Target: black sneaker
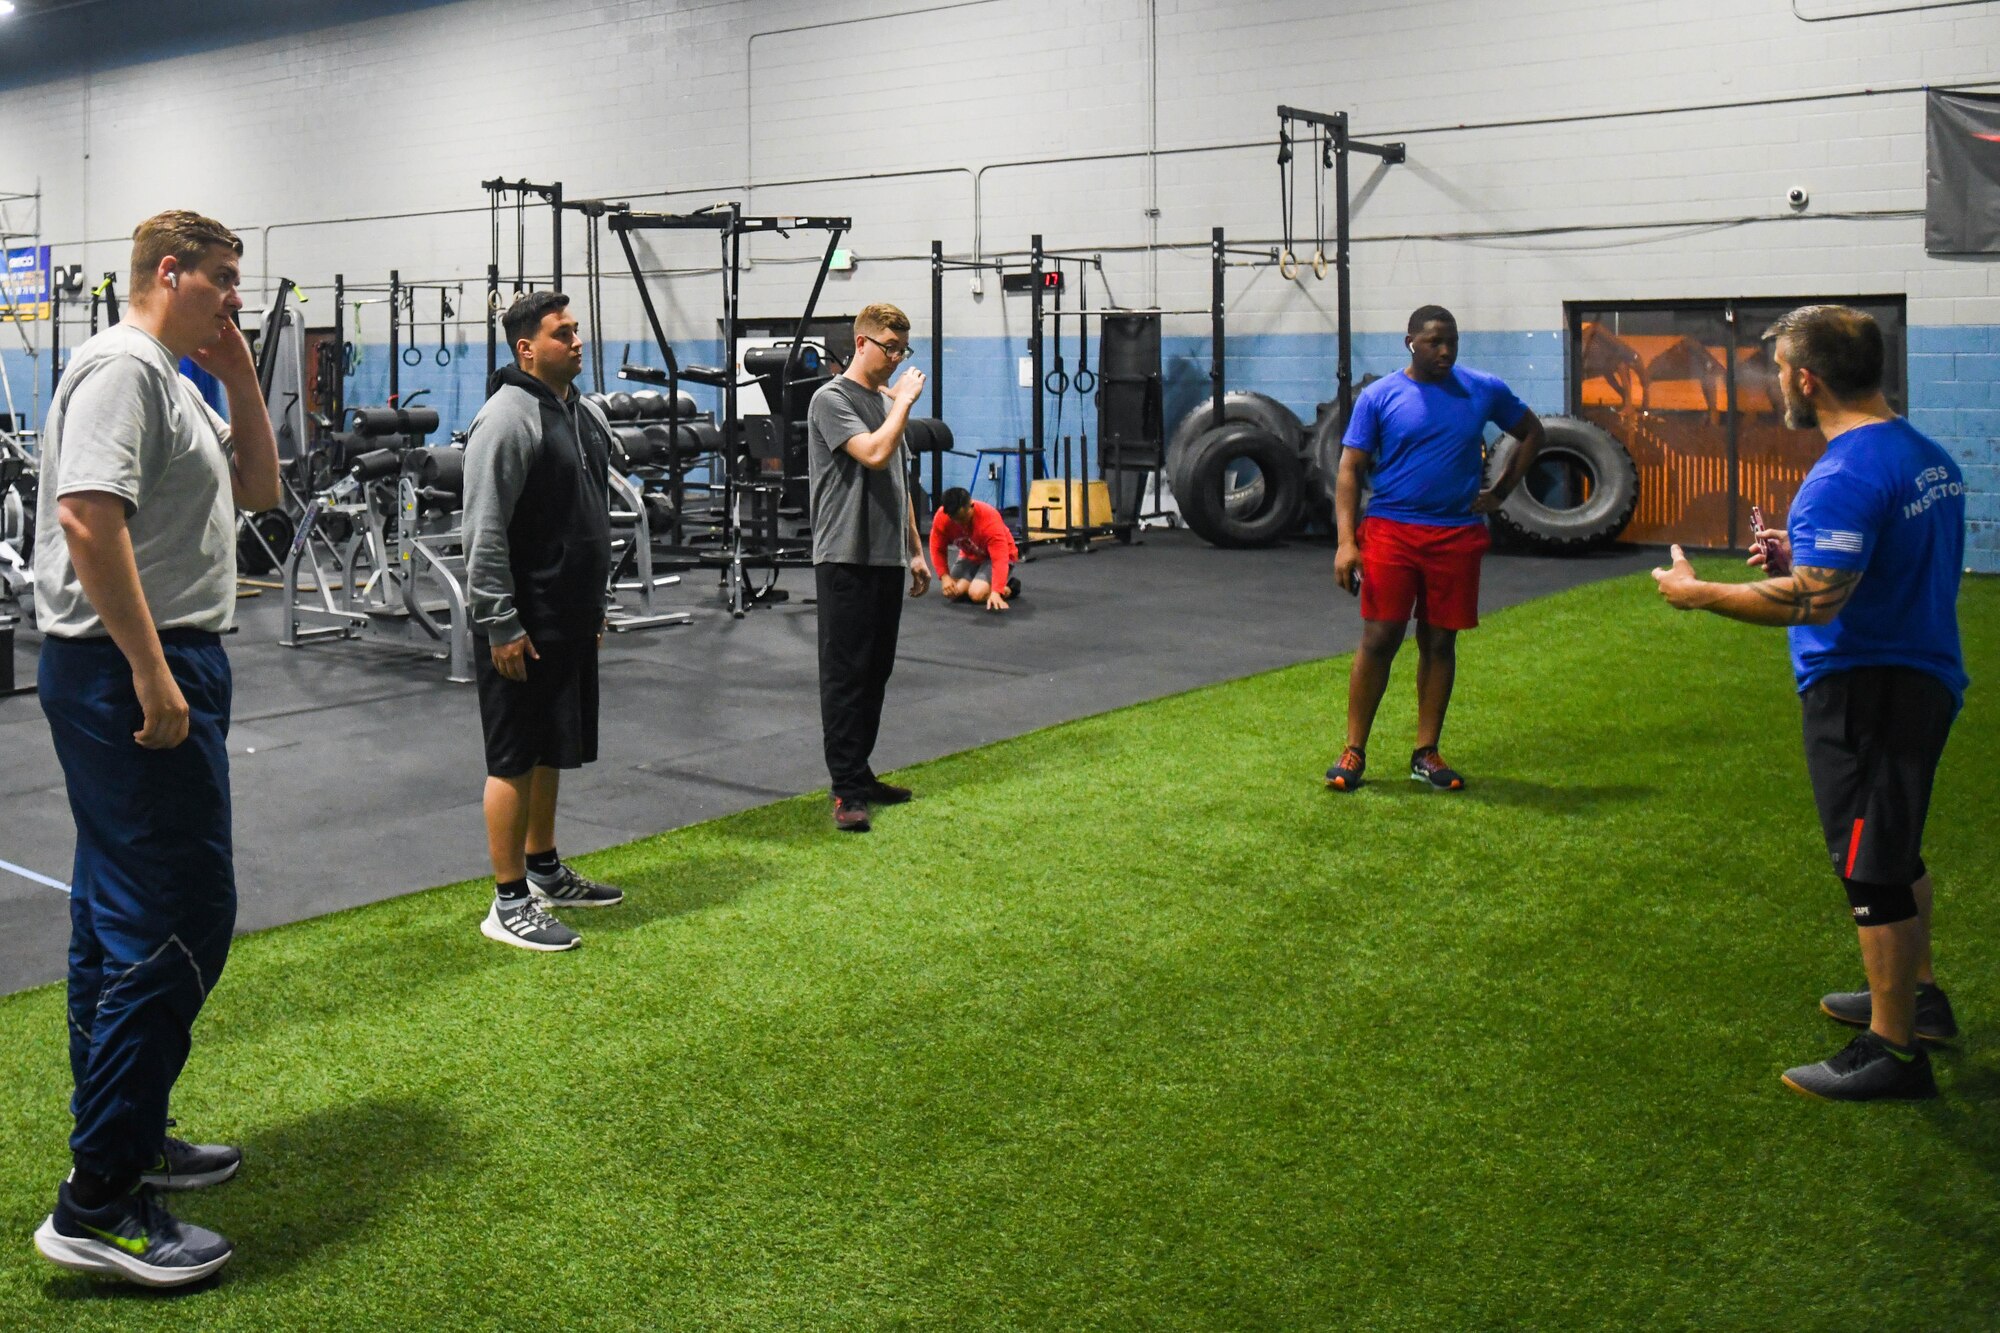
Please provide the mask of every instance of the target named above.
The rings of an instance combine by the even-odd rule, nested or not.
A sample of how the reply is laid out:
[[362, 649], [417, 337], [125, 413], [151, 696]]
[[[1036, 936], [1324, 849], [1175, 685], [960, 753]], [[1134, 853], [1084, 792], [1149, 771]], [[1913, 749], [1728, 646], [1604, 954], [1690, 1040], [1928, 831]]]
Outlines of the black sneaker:
[[864, 833], [871, 830], [870, 810], [865, 801], [835, 796], [832, 800], [832, 818], [837, 831]]
[[1326, 771], [1325, 781], [1328, 788], [1344, 792], [1353, 791], [1362, 784], [1362, 776], [1365, 770], [1365, 751], [1360, 747], [1349, 745], [1344, 748], [1338, 763]]
[[870, 805], [891, 805], [905, 803], [911, 800], [914, 794], [910, 788], [892, 784], [876, 779], [871, 785], [867, 800]]
[[1925, 1100], [1939, 1096], [1928, 1053], [1918, 1048], [1907, 1054], [1895, 1051], [1883, 1039], [1871, 1032], [1863, 1032], [1827, 1061], [1788, 1069], [1781, 1077], [1786, 1086], [1807, 1096], [1834, 1101]]
[[1008, 600], [1016, 599], [1021, 595], [1022, 585], [1017, 577], [1010, 576], [1003, 595]]
[[1444, 763], [1436, 747], [1426, 747], [1412, 752], [1410, 777], [1412, 781], [1426, 782], [1433, 790], [1448, 791], [1460, 791], [1466, 786], [1464, 777]]
[[[161, 1191], [172, 1192], [199, 1189], [219, 1184], [232, 1178], [241, 1166], [242, 1154], [238, 1148], [221, 1145], [197, 1145], [169, 1135], [159, 1162], [141, 1176], [141, 1183]], [[169, 1128], [176, 1123], [168, 1120]]]
[[480, 929], [488, 938], [533, 951], [564, 951], [575, 947], [581, 942], [578, 934], [552, 917], [531, 894], [517, 899], [496, 898]]
[[619, 904], [623, 899], [622, 890], [589, 879], [579, 874], [565, 864], [560, 864], [555, 874], [539, 878], [532, 869], [527, 873], [530, 896], [551, 907], [606, 907]]
[[176, 1219], [159, 1203], [154, 1190], [144, 1185], [98, 1209], [81, 1209], [72, 1199], [68, 1180], [59, 1185], [57, 1206], [35, 1232], [35, 1247], [47, 1260], [72, 1271], [120, 1278], [151, 1287], [178, 1287], [204, 1279], [219, 1270], [233, 1256], [233, 1244], [215, 1232]]
[[[1936, 1043], [1950, 1042], [1958, 1037], [1958, 1028], [1947, 995], [1934, 984], [1925, 983], [1917, 988], [1914, 1035], [1921, 1040]], [[1833, 993], [1823, 996], [1820, 1003], [1823, 1012], [1837, 1021], [1865, 1029], [1872, 1023], [1872, 1000], [1870, 991], [1863, 989], [1858, 991]]]

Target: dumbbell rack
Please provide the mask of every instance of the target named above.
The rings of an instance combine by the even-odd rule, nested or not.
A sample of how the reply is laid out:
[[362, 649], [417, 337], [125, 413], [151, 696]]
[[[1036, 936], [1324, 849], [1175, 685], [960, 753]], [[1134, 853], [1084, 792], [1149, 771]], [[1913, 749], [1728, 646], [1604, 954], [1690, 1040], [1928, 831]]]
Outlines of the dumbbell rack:
[[[775, 441], [762, 441], [781, 455], [788, 422], [782, 414], [807, 327], [813, 317], [841, 236], [852, 227], [845, 216], [750, 216], [733, 200], [689, 215], [628, 211], [608, 213], [604, 224], [618, 237], [649, 325], [664, 362], [664, 369], [629, 366], [620, 369], [620, 377], [663, 387], [669, 404], [676, 401], [683, 381], [711, 386], [721, 394], [719, 467], [722, 475], [721, 536], [720, 547], [695, 553], [698, 562], [719, 568], [723, 596], [733, 618], [744, 618], [751, 606], [779, 601], [783, 594], [775, 586], [780, 568], [809, 562], [783, 552], [775, 534], [777, 499], [762, 472], [763, 457], [738, 410], [738, 390], [746, 381], [734, 364], [734, 350], [743, 325], [740, 304], [744, 238], [748, 235], [802, 231], [827, 232], [828, 240], [790, 346], [782, 352], [774, 408]], [[667, 335], [633, 239], [634, 233], [650, 231], [705, 232], [717, 237], [722, 253], [725, 367], [682, 366]], [[762, 589], [752, 587], [750, 570], [768, 567], [771, 576]]]

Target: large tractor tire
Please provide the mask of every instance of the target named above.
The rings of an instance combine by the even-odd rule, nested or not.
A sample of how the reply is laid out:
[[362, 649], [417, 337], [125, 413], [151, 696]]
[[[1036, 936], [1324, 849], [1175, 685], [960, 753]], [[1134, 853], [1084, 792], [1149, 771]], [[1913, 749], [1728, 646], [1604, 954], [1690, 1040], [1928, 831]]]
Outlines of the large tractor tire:
[[1304, 477], [1295, 443], [1249, 421], [1231, 421], [1212, 428], [1186, 446], [1175, 493], [1184, 519], [1192, 530], [1215, 546], [1229, 548], [1271, 545], [1292, 531], [1304, 498]]
[[[1254, 391], [1229, 391], [1224, 396], [1224, 421], [1253, 423], [1297, 452], [1303, 449], [1304, 425], [1292, 410], [1270, 396]], [[1177, 425], [1169, 438], [1166, 456], [1167, 479], [1177, 498], [1183, 491], [1184, 467], [1192, 446], [1216, 425], [1213, 398], [1211, 394], [1202, 398]]]
[[[1547, 437], [1535, 463], [1494, 517], [1495, 529], [1509, 544], [1541, 554], [1574, 555], [1601, 548], [1615, 541], [1634, 515], [1638, 499], [1637, 467], [1625, 447], [1605, 430], [1589, 422], [1568, 416], [1542, 417]], [[1488, 477], [1496, 476], [1516, 442], [1506, 441], [1489, 456]]]

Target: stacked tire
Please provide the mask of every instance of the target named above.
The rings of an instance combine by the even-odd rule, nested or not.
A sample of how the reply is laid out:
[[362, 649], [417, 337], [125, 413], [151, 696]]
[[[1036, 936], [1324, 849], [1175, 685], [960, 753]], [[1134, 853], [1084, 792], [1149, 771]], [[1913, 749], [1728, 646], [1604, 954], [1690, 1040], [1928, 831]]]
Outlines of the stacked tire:
[[[1217, 421], [1212, 399], [1203, 399], [1177, 426], [1168, 444], [1167, 475], [1184, 521], [1202, 538], [1220, 547], [1267, 546], [1295, 532], [1302, 520], [1331, 525], [1346, 421], [1337, 400], [1321, 404], [1309, 429], [1287, 406], [1262, 393], [1238, 391], [1225, 394], [1222, 421]], [[1637, 467], [1624, 445], [1600, 427], [1572, 416], [1542, 417], [1547, 438], [1532, 470], [1493, 517], [1494, 534], [1510, 549], [1557, 555], [1582, 554], [1614, 543], [1632, 518], [1638, 501]], [[1487, 478], [1497, 477], [1517, 443], [1504, 437], [1487, 460]], [[1357, 386], [1357, 392], [1379, 377], [1369, 374]]]
[[1308, 500], [1308, 478], [1304, 457], [1305, 429], [1295, 414], [1283, 404], [1261, 393], [1238, 391], [1225, 394], [1221, 421], [1217, 420], [1212, 398], [1205, 399], [1178, 424], [1167, 446], [1167, 477], [1183, 518], [1191, 529], [1215, 546], [1231, 548], [1265, 546], [1280, 540], [1294, 530]]

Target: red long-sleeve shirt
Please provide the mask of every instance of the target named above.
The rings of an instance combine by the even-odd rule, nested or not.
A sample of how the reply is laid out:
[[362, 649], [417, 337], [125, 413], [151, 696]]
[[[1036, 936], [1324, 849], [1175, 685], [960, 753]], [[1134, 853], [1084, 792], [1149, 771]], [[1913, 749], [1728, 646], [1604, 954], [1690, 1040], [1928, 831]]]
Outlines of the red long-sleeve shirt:
[[963, 557], [974, 562], [992, 561], [992, 587], [1002, 591], [1007, 585], [1009, 565], [1018, 559], [1018, 549], [1011, 533], [997, 509], [984, 502], [973, 499], [970, 531], [955, 523], [948, 512], [940, 508], [935, 515], [930, 534], [930, 549], [933, 566], [940, 577], [948, 573], [947, 547], [955, 547]]

